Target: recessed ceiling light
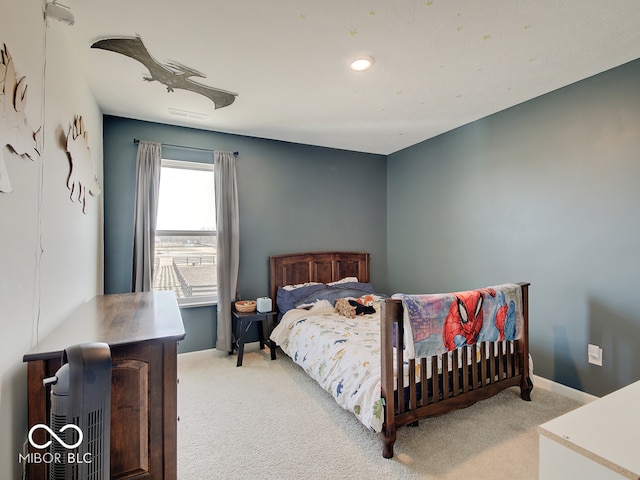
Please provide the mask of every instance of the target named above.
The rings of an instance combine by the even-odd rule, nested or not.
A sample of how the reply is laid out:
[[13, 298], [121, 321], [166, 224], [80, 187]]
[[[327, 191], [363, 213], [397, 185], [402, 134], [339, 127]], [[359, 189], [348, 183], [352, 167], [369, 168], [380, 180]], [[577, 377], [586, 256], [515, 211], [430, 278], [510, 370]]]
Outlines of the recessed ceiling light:
[[356, 59], [350, 65], [353, 70], [358, 71], [363, 71], [369, 69], [373, 65], [375, 61], [373, 57], [368, 56], [364, 56]]

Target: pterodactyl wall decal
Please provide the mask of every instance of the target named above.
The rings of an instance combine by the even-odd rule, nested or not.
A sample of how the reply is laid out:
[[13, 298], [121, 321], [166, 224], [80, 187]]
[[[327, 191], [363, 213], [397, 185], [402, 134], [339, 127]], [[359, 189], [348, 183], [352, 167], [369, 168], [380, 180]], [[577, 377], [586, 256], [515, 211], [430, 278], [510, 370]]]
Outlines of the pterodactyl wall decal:
[[141, 63], [149, 70], [150, 76], [142, 78], [147, 81], [157, 81], [167, 86], [167, 91], [171, 92], [175, 89], [183, 89], [200, 94], [210, 99], [214, 104], [216, 109], [231, 105], [239, 94], [203, 85], [190, 79], [190, 77], [207, 78], [204, 74], [176, 62], [170, 62], [164, 65], [156, 61], [149, 53], [139, 36], [125, 37], [108, 38], [97, 41], [90, 46], [95, 48], [112, 51], [129, 57]]

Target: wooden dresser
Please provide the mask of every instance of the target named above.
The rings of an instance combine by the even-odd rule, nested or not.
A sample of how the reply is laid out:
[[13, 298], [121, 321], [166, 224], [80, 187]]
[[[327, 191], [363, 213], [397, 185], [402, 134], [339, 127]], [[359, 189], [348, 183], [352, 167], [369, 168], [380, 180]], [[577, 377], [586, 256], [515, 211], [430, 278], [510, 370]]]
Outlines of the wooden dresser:
[[[62, 353], [68, 346], [91, 342], [103, 342], [110, 345], [112, 360], [111, 417], [111, 447], [110, 469], [112, 479], [176, 479], [177, 472], [177, 342], [186, 336], [179, 308], [174, 293], [166, 292], [119, 294], [97, 296], [73, 312], [67, 320], [48, 335], [22, 359], [28, 363], [28, 429], [34, 425], [48, 423], [50, 401], [47, 388], [43, 387], [43, 379], [54, 375], [61, 365]], [[28, 478], [37, 479], [46, 478], [46, 463], [28, 463]]]

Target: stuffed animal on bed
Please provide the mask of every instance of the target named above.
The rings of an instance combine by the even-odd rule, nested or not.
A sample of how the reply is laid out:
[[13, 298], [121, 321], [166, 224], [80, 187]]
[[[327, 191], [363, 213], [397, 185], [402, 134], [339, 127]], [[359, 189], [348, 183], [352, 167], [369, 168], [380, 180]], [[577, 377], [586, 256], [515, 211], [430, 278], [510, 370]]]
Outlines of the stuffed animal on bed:
[[[372, 305], [373, 301], [372, 297], [370, 302], [364, 299], [360, 299], [356, 300], [344, 298], [336, 299], [335, 306], [335, 312], [348, 318], [355, 318], [356, 315], [361, 315], [375, 313], [374, 307]], [[366, 301], [367, 304], [363, 303]]]

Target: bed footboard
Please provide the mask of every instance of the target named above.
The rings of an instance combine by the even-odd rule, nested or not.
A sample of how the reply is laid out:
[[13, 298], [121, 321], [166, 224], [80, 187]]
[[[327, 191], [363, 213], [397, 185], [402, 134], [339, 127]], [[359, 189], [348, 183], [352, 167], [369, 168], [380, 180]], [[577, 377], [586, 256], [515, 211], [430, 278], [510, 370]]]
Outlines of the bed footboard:
[[[383, 457], [392, 458], [397, 429], [405, 425], [414, 423], [420, 419], [441, 415], [454, 410], [467, 407], [479, 401], [490, 397], [511, 386], [520, 386], [521, 399], [529, 401], [533, 386], [529, 371], [528, 321], [528, 283], [519, 283], [522, 290], [522, 305], [524, 321], [522, 338], [518, 340], [480, 343], [432, 357], [417, 359], [405, 359], [403, 355], [404, 349], [402, 343], [404, 337], [403, 308], [401, 300], [385, 299], [381, 306], [381, 386], [385, 407], [385, 420], [381, 434], [383, 441]], [[394, 356], [394, 341], [399, 345]], [[408, 375], [394, 373], [406, 371], [408, 365]]]

